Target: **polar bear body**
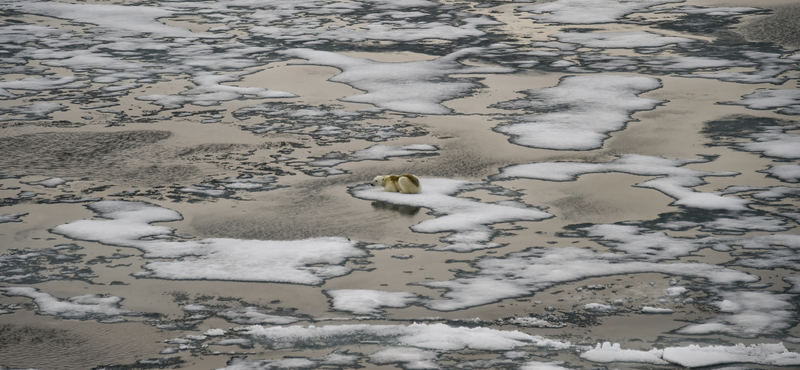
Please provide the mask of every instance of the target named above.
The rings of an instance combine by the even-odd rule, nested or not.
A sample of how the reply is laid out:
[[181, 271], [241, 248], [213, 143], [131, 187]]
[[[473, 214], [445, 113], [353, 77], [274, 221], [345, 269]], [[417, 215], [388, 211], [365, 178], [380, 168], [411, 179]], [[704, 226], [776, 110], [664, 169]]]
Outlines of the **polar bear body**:
[[370, 185], [375, 186], [382, 186], [386, 191], [413, 194], [419, 193], [421, 189], [419, 180], [416, 176], [409, 174], [398, 175], [394, 175], [376, 176]]

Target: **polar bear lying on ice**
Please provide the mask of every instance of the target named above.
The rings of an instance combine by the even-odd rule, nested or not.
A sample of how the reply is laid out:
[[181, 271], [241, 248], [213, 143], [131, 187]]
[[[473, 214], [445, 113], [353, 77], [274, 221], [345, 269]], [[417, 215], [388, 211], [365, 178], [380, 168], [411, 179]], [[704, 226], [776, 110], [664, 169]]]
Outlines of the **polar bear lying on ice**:
[[398, 176], [394, 175], [376, 176], [371, 183], [372, 186], [383, 186], [386, 191], [414, 194], [419, 193], [421, 189], [419, 180], [416, 176], [409, 174], [403, 174]]

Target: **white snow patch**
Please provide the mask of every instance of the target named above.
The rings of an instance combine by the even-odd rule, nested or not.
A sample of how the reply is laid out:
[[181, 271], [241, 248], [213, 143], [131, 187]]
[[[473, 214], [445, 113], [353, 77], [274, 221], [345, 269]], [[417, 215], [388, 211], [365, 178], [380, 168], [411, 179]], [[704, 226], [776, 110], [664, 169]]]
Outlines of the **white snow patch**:
[[631, 31], [628, 32], [581, 33], [577, 32], [553, 34], [549, 36], [557, 38], [560, 42], [569, 43], [580, 44], [586, 47], [597, 48], [630, 48], [653, 47], [660, 47], [672, 44], [686, 45], [694, 41], [687, 38], [666, 36], [644, 31]]
[[557, 162], [547, 162], [515, 165], [503, 168], [499, 174], [492, 176], [492, 179], [499, 180], [514, 178], [527, 178], [554, 181], [573, 181], [580, 175], [592, 173], [618, 172], [644, 176], [664, 176], [637, 184], [636, 187], [652, 188], [676, 199], [674, 205], [705, 209], [746, 210], [750, 202], [735, 196], [724, 197], [722, 193], [708, 193], [695, 191], [690, 188], [705, 184], [704, 177], [713, 176], [733, 176], [739, 173], [729, 172], [718, 173], [682, 168], [685, 164], [708, 162], [703, 159], [683, 159], [673, 160], [657, 157], [633, 154], [626, 154], [611, 162], [603, 163]]
[[616, 22], [625, 16], [634, 13], [647, 11], [651, 7], [671, 3], [681, 2], [685, 0], [631, 0], [627, 1], [607, 0], [558, 0], [549, 2], [519, 7], [517, 10], [537, 14], [531, 17], [542, 22], [572, 24], [587, 24], [610, 23]]
[[366, 256], [366, 252], [355, 247], [357, 243], [341, 237], [325, 237], [291, 241], [268, 241], [213, 238], [204, 240], [172, 241], [146, 238], [173, 236], [174, 229], [163, 226], [154, 226], [150, 223], [182, 220], [181, 215], [174, 211], [144, 202], [102, 201], [87, 206], [105, 220], [80, 220], [57, 226], [49, 231], [74, 239], [93, 241], [116, 246], [136, 248], [143, 251], [146, 258], [163, 258], [172, 260], [148, 262], [144, 267], [149, 271], [137, 273], [136, 276], [168, 279], [187, 280], [207, 279], [211, 280], [262, 281], [317, 285], [322, 284], [325, 279], [346, 275], [352, 270], [341, 265], [349, 258]]
[[539, 114], [506, 117], [511, 123], [495, 127], [495, 131], [511, 136], [512, 143], [524, 146], [547, 149], [566, 150], [587, 150], [600, 148], [610, 132], [622, 130], [628, 122], [633, 120], [630, 116], [633, 112], [651, 110], [664, 101], [639, 97], [638, 95], [661, 87], [659, 80], [649, 77], [610, 75], [565, 76], [556, 87], [527, 90], [528, 97], [522, 99], [498, 103], [495, 107], [506, 109], [521, 109]]
[[381, 365], [399, 363], [404, 369], [437, 369], [440, 367], [434, 362], [438, 357], [438, 353], [431, 351], [427, 351], [416, 348], [390, 348], [376, 352], [368, 357], [371, 363]]
[[346, 97], [340, 100], [350, 102], [371, 104], [381, 108], [404, 112], [427, 114], [449, 114], [452, 110], [439, 103], [460, 97], [478, 86], [474, 83], [465, 79], [452, 80], [447, 77], [453, 74], [472, 74], [505, 73], [514, 71], [506, 68], [484, 67], [472, 67], [459, 63], [457, 59], [480, 53], [484, 48], [468, 48], [432, 60], [389, 63], [347, 56], [336, 53], [306, 49], [292, 49], [281, 52], [285, 55], [305, 59], [304, 64], [322, 65], [338, 68], [343, 71], [328, 80], [347, 84], [357, 89], [366, 91], [365, 94]]
[[582, 353], [579, 357], [595, 362], [607, 363], [614, 362], [627, 362], [644, 363], [662, 365], [668, 364], [668, 362], [662, 360], [663, 350], [654, 349], [649, 351], [643, 351], [626, 349], [622, 349], [619, 343], [604, 342], [601, 346], [599, 342], [594, 349]]
[[776, 335], [781, 333], [796, 324], [796, 320], [793, 316], [793, 306], [790, 302], [793, 296], [789, 294], [777, 294], [770, 292], [748, 291], [721, 293], [723, 300], [712, 303], [723, 312], [729, 314], [711, 318], [700, 324], [692, 324], [677, 330], [683, 334], [704, 334], [721, 333], [733, 336], [749, 338], [765, 335]]
[[739, 363], [749, 363], [776, 366], [800, 366], [800, 354], [788, 351], [782, 343], [771, 344], [763, 343], [746, 346], [742, 343], [734, 346], [713, 346], [703, 347], [696, 345], [690, 345], [686, 347], [668, 347], [663, 350], [663, 359], [671, 363], [690, 368]]
[[0, 291], [7, 296], [20, 296], [27, 297], [33, 300], [42, 315], [55, 316], [66, 319], [95, 319], [101, 322], [117, 322], [124, 321], [119, 316], [140, 316], [141, 313], [129, 310], [119, 308], [119, 303], [124, 299], [116, 296], [105, 297], [94, 294], [89, 294], [72, 297], [66, 300], [61, 300], [47, 293], [41, 292], [36, 289], [28, 287], [0, 287]]
[[452, 250], [462, 252], [466, 252], [495, 246], [488, 243], [495, 233], [489, 226], [496, 223], [518, 221], [538, 221], [553, 217], [548, 213], [517, 202], [483, 203], [473, 199], [463, 198], [454, 195], [461, 191], [486, 185], [482, 183], [457, 180], [433, 178], [421, 178], [421, 190], [420, 194], [406, 194], [387, 192], [383, 189], [364, 185], [357, 186], [351, 189], [351, 194], [356, 198], [383, 202], [396, 205], [430, 208], [437, 217], [412, 226], [411, 229], [416, 232], [427, 233], [451, 232], [452, 234], [442, 240], [451, 244], [437, 250]]
[[416, 294], [405, 292], [391, 292], [361, 289], [343, 289], [339, 290], [326, 290], [324, 293], [332, 298], [332, 308], [336, 310], [350, 312], [357, 315], [380, 315], [380, 308], [388, 307], [391, 308], [404, 308], [419, 300]]
[[318, 346], [323, 345], [339, 345], [346, 341], [360, 341], [369, 340], [439, 351], [454, 351], [465, 349], [501, 351], [530, 346], [558, 349], [566, 349], [571, 347], [571, 343], [552, 340], [516, 331], [505, 331], [479, 327], [474, 328], [454, 327], [443, 324], [415, 324], [407, 326], [399, 325], [331, 325], [319, 327], [314, 326], [304, 327], [299, 326], [281, 327], [273, 327], [251, 326], [243, 329], [240, 333], [253, 336], [261, 340], [265, 340], [270, 348], [288, 348], [301, 346], [305, 343], [314, 343]]

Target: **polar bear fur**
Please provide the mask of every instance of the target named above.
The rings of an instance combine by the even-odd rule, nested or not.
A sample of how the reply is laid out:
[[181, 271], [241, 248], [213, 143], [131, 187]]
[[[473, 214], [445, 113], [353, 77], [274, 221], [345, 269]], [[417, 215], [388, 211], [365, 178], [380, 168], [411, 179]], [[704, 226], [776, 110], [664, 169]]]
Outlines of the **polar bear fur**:
[[400, 175], [392, 175], [376, 176], [371, 183], [372, 186], [382, 186], [386, 191], [404, 193], [415, 194], [420, 192], [421, 188], [419, 179], [415, 176], [410, 174], [404, 174]]

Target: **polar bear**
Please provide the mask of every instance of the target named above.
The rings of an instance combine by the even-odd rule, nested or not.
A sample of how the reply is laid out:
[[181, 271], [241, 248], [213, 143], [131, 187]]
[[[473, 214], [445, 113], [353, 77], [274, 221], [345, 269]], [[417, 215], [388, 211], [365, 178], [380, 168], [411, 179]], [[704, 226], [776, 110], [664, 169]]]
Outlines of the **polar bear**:
[[394, 175], [376, 176], [371, 183], [372, 186], [383, 186], [386, 191], [414, 194], [419, 193], [421, 189], [420, 182], [416, 176], [409, 174], [403, 174], [398, 176]]

